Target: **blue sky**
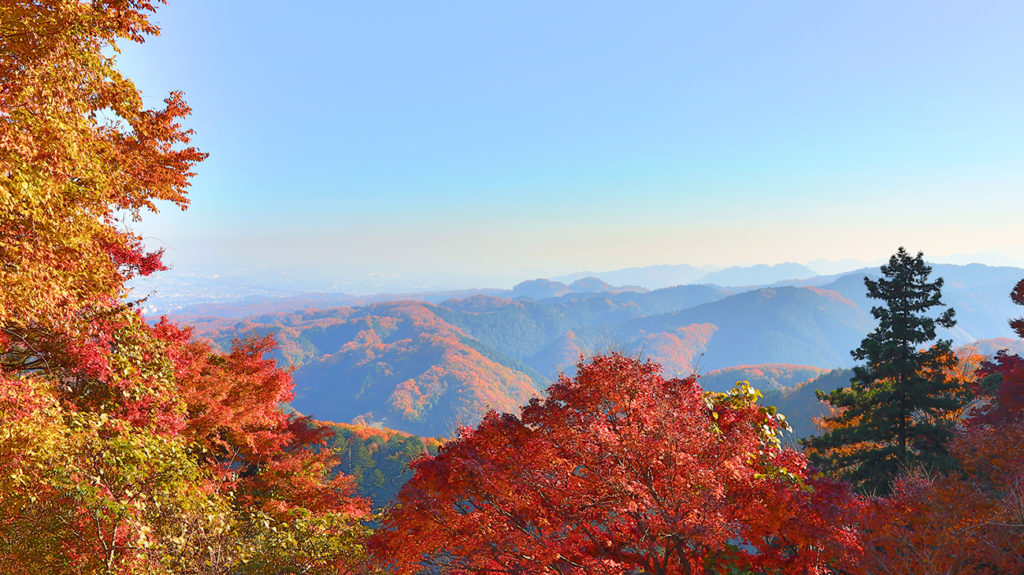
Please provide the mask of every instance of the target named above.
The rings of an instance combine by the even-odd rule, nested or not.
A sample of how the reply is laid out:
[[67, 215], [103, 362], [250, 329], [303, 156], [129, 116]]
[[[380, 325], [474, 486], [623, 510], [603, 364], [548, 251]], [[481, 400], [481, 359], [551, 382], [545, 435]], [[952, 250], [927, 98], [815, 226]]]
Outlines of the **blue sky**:
[[432, 272], [511, 278], [664, 263], [728, 265], [851, 258], [873, 261], [904, 245], [934, 258], [960, 253], [991, 253], [990, 261], [1024, 260], [1024, 13], [1021, 3], [947, 2], [768, 3], [596, 2], [306, 2], [172, 0], [154, 16], [164, 33], [140, 46], [125, 46], [119, 62], [153, 106], [170, 90], [183, 90], [194, 111], [195, 144], [210, 154], [193, 185], [191, 209], [147, 218], [138, 228], [175, 265], [316, 266], [354, 273]]

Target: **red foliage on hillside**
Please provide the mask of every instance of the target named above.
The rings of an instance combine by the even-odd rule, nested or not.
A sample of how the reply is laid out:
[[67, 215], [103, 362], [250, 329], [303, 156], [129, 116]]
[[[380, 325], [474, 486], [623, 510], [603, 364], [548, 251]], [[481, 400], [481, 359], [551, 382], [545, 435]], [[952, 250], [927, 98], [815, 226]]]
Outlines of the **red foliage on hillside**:
[[643, 350], [645, 355], [654, 358], [662, 364], [668, 373], [679, 375], [688, 375], [694, 372], [698, 367], [698, 361], [700, 354], [718, 327], [708, 322], [680, 327], [670, 332], [659, 332], [646, 335], [643, 341]]
[[[429, 303], [408, 301], [373, 304], [365, 307], [277, 314], [236, 322], [213, 321], [201, 324], [196, 330], [220, 342], [241, 335], [273, 333], [281, 344], [282, 358], [293, 363], [304, 386], [292, 404], [297, 410], [318, 418], [396, 427], [428, 436], [449, 435], [459, 423], [475, 423], [488, 409], [513, 410], [538, 393], [529, 377], [482, 354], [463, 331], [440, 318]], [[306, 401], [305, 396], [316, 396], [316, 401]]]

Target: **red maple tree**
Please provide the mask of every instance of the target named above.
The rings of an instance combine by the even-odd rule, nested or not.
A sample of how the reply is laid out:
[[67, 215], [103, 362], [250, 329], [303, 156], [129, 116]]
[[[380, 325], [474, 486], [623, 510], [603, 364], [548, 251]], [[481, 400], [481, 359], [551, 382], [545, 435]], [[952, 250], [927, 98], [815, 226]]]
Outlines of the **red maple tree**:
[[437, 456], [423, 458], [414, 464], [415, 475], [401, 491], [397, 507], [387, 514], [372, 544], [376, 554], [400, 574], [431, 568], [450, 573], [708, 573], [730, 569], [780, 569], [792, 573], [819, 573], [846, 560], [858, 547], [855, 531], [842, 520], [843, 509], [851, 500], [843, 486], [809, 477], [803, 454], [780, 446], [778, 434], [785, 424], [773, 409], [757, 405], [758, 393], [746, 384], [724, 394], [705, 393], [694, 379], [663, 379], [659, 366], [612, 353], [579, 364], [576, 378], [561, 377], [549, 390], [546, 399], [535, 399], [517, 416], [490, 412], [476, 429], [463, 428], [458, 438], [442, 447]]

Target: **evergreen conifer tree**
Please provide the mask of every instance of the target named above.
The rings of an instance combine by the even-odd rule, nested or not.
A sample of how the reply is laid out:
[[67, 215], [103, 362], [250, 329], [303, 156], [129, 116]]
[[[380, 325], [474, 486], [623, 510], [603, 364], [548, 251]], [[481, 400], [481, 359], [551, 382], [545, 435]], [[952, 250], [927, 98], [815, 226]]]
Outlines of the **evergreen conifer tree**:
[[818, 391], [818, 397], [834, 407], [834, 415], [824, 418], [824, 433], [807, 441], [812, 461], [824, 468], [851, 481], [863, 492], [888, 493], [891, 479], [900, 471], [915, 466], [943, 467], [946, 460], [946, 445], [965, 399], [960, 384], [945, 376], [945, 371], [957, 362], [949, 340], [941, 340], [925, 350], [921, 346], [936, 339], [936, 326], [948, 328], [955, 325], [954, 309], [947, 309], [933, 318], [927, 314], [932, 307], [945, 307], [941, 300], [942, 278], [929, 282], [931, 268], [925, 264], [922, 252], [912, 257], [901, 247], [881, 269], [882, 276], [877, 282], [865, 277], [868, 297], [881, 300], [884, 304], [872, 308], [872, 315], [879, 321], [877, 326], [851, 355], [865, 364], [855, 368], [850, 387], [837, 389], [828, 394]]

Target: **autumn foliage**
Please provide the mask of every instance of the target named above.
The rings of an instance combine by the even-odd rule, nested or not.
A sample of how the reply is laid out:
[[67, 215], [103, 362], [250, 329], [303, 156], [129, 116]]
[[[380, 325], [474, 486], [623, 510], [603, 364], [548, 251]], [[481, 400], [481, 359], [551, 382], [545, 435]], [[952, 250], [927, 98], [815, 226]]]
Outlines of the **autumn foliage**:
[[1004, 356], [986, 368], [997, 379], [994, 389], [978, 389], [979, 400], [959, 428], [949, 450], [958, 466], [947, 475], [917, 468], [896, 479], [891, 497], [871, 499], [859, 521], [867, 539], [862, 573], [968, 573], [990, 574], [1017, 573], [1024, 569], [1024, 452], [1019, 448], [1024, 442], [1024, 409], [1019, 396], [1024, 382], [1021, 357]]
[[343, 511], [355, 515], [366, 514], [366, 502], [349, 497], [356, 489], [352, 479], [344, 475], [329, 476], [338, 459], [333, 451], [319, 449], [334, 435], [329, 429], [307, 418], [285, 414], [280, 406], [291, 399], [293, 386], [290, 375], [280, 369], [269, 355], [275, 343], [270, 337], [235, 342], [230, 354], [215, 353], [208, 342], [191, 341], [189, 332], [162, 320], [154, 329], [169, 342], [168, 355], [174, 362], [179, 396], [186, 405], [186, 417], [180, 435], [193, 446], [196, 455], [222, 482], [221, 489], [227, 488], [235, 493], [237, 499], [276, 516], [287, 516], [286, 512], [299, 507], [315, 513]]
[[159, 253], [147, 252], [140, 238], [124, 224], [140, 217], [143, 210], [155, 210], [160, 199], [185, 208], [192, 167], [206, 156], [188, 145], [191, 133], [179, 123], [191, 111], [179, 93], [169, 94], [162, 109], [147, 109], [136, 87], [116, 70], [115, 48], [119, 40], [139, 41], [159, 30], [148, 20], [154, 4], [147, 1], [70, 2], [59, 0], [5, 2], [0, 10], [0, 167], [3, 190], [0, 207], [0, 324], [24, 346], [46, 337], [60, 338], [60, 345], [87, 347], [96, 336], [93, 321], [99, 307], [116, 307], [125, 293], [124, 280], [162, 269]]
[[[189, 145], [190, 131], [180, 124], [190, 111], [180, 93], [171, 93], [158, 110], [145, 107], [138, 89], [116, 69], [117, 44], [159, 33], [150, 19], [157, 3], [144, 0], [13, 0], [0, 3], [0, 512], [0, 573], [367, 573], [382, 565], [396, 573], [698, 574], [703, 573], [1021, 573], [1024, 561], [1024, 359], [1003, 354], [976, 371], [943, 372], [960, 366], [946, 348], [905, 375], [917, 379], [939, 378], [952, 394], [971, 389], [975, 403], [927, 414], [927, 439], [954, 463], [946, 473], [911, 466], [918, 436], [850, 435], [888, 450], [901, 441], [898, 477], [882, 470], [890, 496], [865, 498], [809, 469], [805, 455], [781, 444], [786, 422], [746, 382], [725, 393], [705, 392], [695, 378], [665, 379], [658, 365], [615, 354], [593, 357], [515, 414], [489, 412], [481, 423], [412, 463], [412, 475], [370, 542], [377, 566], [366, 552], [368, 506], [343, 468], [386, 485], [381, 468], [393, 471], [427, 444], [398, 433], [330, 428], [281, 408], [294, 397], [291, 374], [276, 367], [273, 338], [242, 338], [223, 351], [167, 321], [149, 324], [128, 299], [127, 280], [164, 269], [160, 251], [149, 251], [129, 224], [164, 201], [184, 209], [192, 170], [206, 155]], [[484, 352], [465, 343], [467, 331], [449, 324], [428, 305], [392, 304], [402, 319], [345, 309], [338, 318], [296, 316], [321, 343], [336, 342], [331, 361], [356, 374], [371, 368], [390, 388], [366, 386], [367, 395], [384, 394], [396, 420], [421, 422], [458, 391], [470, 391], [453, 415], [475, 414], [481, 405], [507, 406], [535, 392], [525, 377], [499, 366], [480, 371]], [[714, 327], [707, 323], [658, 341], [668, 350], [709, 336]], [[878, 402], [866, 402], [837, 428], [849, 431], [868, 422]], [[439, 360], [429, 370], [400, 370], [409, 354]], [[928, 402], [901, 415], [900, 426], [919, 425]], [[300, 337], [285, 337], [286, 356], [303, 354]], [[1024, 281], [1011, 296], [1024, 306]], [[1024, 338], [1024, 320], [1010, 324]], [[334, 442], [350, 458], [343, 466]]]
[[374, 544], [377, 555], [399, 573], [414, 573], [425, 567], [453, 573], [706, 573], [742, 569], [819, 573], [842, 563], [859, 546], [854, 532], [840, 517], [849, 495], [840, 485], [810, 478], [802, 453], [780, 447], [778, 434], [785, 425], [772, 409], [756, 405], [757, 392], [743, 384], [727, 394], [706, 394], [694, 379], [663, 379], [658, 365], [610, 354], [579, 364], [577, 378], [563, 377], [549, 389], [546, 399], [532, 401], [519, 415], [489, 413], [476, 430], [464, 428], [457, 439], [443, 446], [436, 457], [427, 457], [414, 464], [415, 475], [400, 493], [398, 506], [388, 514]]
[[291, 396], [291, 378], [269, 359], [270, 340], [239, 341], [229, 353], [218, 353], [166, 322], [151, 327], [127, 300], [126, 280], [164, 269], [159, 252], [149, 252], [128, 224], [163, 201], [185, 208], [192, 168], [206, 156], [189, 145], [190, 132], [179, 123], [190, 111], [179, 93], [171, 93], [161, 109], [146, 109], [137, 88], [115, 68], [118, 41], [138, 41], [158, 31], [149, 19], [155, 4], [144, 0], [95, 1], [13, 1], [0, 4], [0, 286], [0, 509], [0, 571], [7, 573], [144, 573], [341, 572], [359, 567], [366, 503], [352, 496], [351, 478], [333, 473], [338, 457], [325, 447], [329, 433], [314, 422], [282, 413], [280, 404]]
[[240, 321], [199, 321], [195, 327], [197, 333], [223, 343], [257, 334], [273, 333], [281, 348], [279, 355], [296, 368], [295, 378], [303, 382], [306, 397], [298, 398], [292, 405], [300, 411], [311, 411], [321, 418], [376, 426], [394, 427], [423, 436], [450, 436], [458, 423], [476, 424], [487, 410], [512, 411], [540, 392], [527, 375], [493, 359], [460, 328], [442, 319], [443, 308], [422, 302], [401, 301], [350, 307], [269, 314]]
[[[992, 361], [978, 363], [978, 357], [966, 355], [959, 362], [967, 368], [947, 376], [970, 386], [975, 400], [961, 416], [948, 449], [955, 464], [947, 474], [925, 467], [910, 468], [893, 480], [893, 493], [886, 497], [869, 498], [850, 518], [858, 523], [864, 540], [864, 554], [855, 573], [874, 574], [903, 574], [968, 573], [994, 575], [1024, 572], [1024, 450], [1024, 358], [1000, 352]], [[1024, 281], [1020, 281], [1010, 296], [1017, 303], [1024, 306]], [[1024, 339], [1024, 325], [1014, 319], [1010, 325]]]

